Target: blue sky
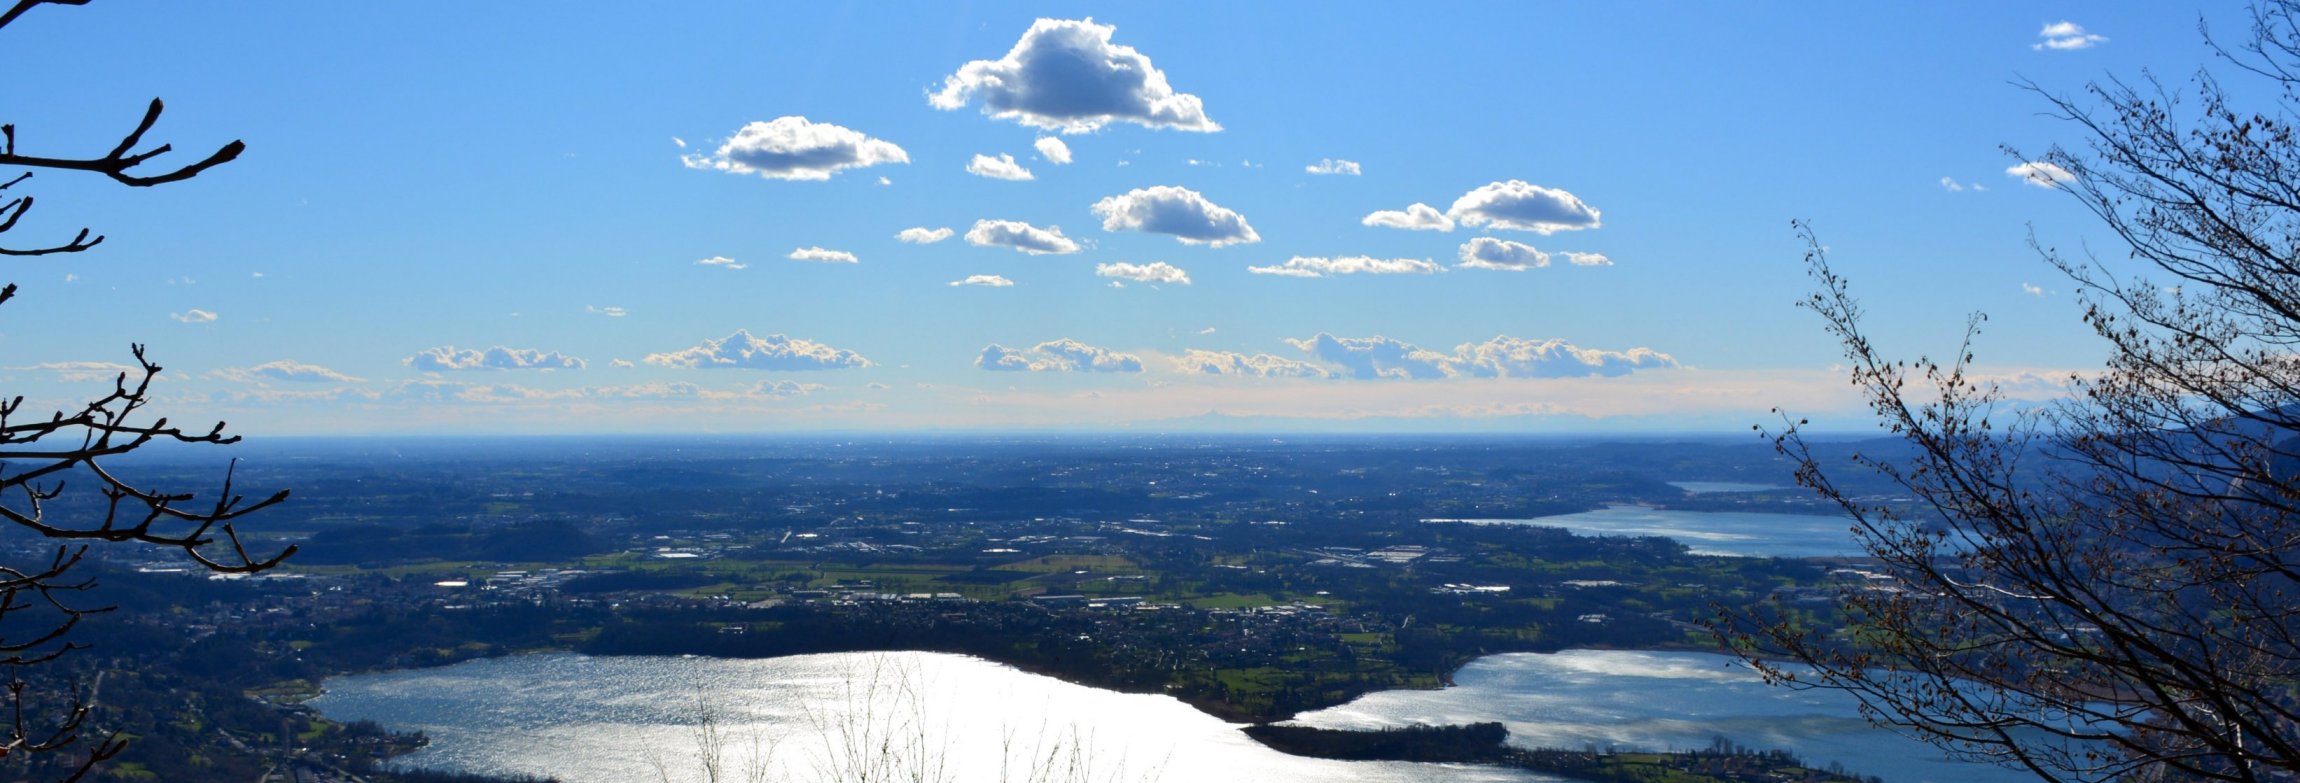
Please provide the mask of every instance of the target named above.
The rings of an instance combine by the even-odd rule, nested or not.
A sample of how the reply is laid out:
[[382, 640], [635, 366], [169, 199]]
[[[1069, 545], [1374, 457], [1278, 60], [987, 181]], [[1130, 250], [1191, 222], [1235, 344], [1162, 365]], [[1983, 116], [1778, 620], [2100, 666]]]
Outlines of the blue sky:
[[[2124, 254], [2066, 195], [2006, 173], [2018, 156], [2082, 139], [2016, 79], [2059, 93], [2147, 70], [2177, 85], [2211, 59], [2195, 24], [2241, 35], [2241, 8], [2050, 3], [1963, 6], [1602, 4], [1117, 4], [1097, 8], [1009, 3], [883, 5], [299, 3], [189, 4], [103, 0], [84, 8], [38, 8], [3, 32], [14, 72], [7, 109], [25, 154], [100, 154], [160, 95], [170, 108], [153, 135], [189, 156], [244, 138], [246, 155], [193, 181], [146, 190], [48, 171], [23, 185], [40, 203], [7, 241], [62, 240], [85, 224], [108, 238], [93, 252], [9, 261], [23, 295], [0, 310], [0, 385], [52, 405], [101, 388], [87, 378], [143, 341], [163, 365], [170, 416], [226, 419], [245, 434], [1024, 429], [1435, 431], [1737, 430], [1777, 406], [1848, 428], [1863, 425], [1831, 342], [1793, 302], [1808, 290], [1790, 219], [1810, 219], [1870, 308], [1879, 342], [1896, 355], [1952, 351], [1967, 312], [1990, 314], [1979, 359], [2026, 396], [2100, 360], [2074, 295], [2025, 243], [2090, 249], [2114, 265]], [[951, 231], [931, 244], [897, 239], [910, 228]]]

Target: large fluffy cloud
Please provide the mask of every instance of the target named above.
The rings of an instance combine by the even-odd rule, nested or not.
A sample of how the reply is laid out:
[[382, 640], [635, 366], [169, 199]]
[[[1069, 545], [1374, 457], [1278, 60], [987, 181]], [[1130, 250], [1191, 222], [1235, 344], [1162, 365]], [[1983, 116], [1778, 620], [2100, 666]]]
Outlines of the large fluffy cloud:
[[1137, 373], [1143, 371], [1143, 364], [1138, 356], [1112, 351], [1065, 338], [1038, 344], [1026, 349], [1014, 349], [995, 344], [985, 347], [975, 362], [976, 366], [986, 370], [1042, 372], [1114, 372]]
[[1416, 202], [1404, 210], [1381, 210], [1366, 215], [1361, 221], [1362, 225], [1415, 230], [1452, 231], [1455, 227], [1455, 221], [1428, 204]]
[[1146, 283], [1165, 283], [1183, 285], [1189, 285], [1191, 281], [1186, 272], [1165, 262], [1155, 262], [1148, 264], [1137, 264], [1125, 262], [1096, 265], [1097, 276], [1116, 278]]
[[954, 110], [979, 97], [985, 113], [1032, 127], [1079, 133], [1093, 131], [1111, 122], [1130, 122], [1149, 127], [1205, 132], [1220, 131], [1220, 126], [1206, 116], [1198, 96], [1174, 91], [1164, 74], [1134, 48], [1111, 43], [1115, 27], [1086, 20], [1038, 19], [1002, 59], [970, 61], [945, 78], [943, 89], [929, 96], [930, 103], [938, 109]]
[[1319, 360], [1340, 367], [1346, 376], [1364, 379], [1422, 379], [1456, 377], [1547, 377], [1620, 376], [1640, 369], [1677, 367], [1675, 358], [1643, 346], [1620, 352], [1583, 348], [1559, 339], [1539, 340], [1500, 336], [1482, 342], [1457, 344], [1451, 353], [1435, 351], [1388, 337], [1343, 338], [1321, 333], [1307, 339], [1290, 339], [1285, 342]]
[[909, 163], [907, 153], [897, 145], [838, 125], [811, 122], [800, 116], [784, 116], [769, 122], [750, 122], [709, 155], [692, 154], [681, 157], [687, 167], [789, 180], [825, 180], [840, 170], [889, 163]]
[[585, 360], [553, 351], [549, 352], [533, 349], [517, 349], [499, 345], [485, 350], [457, 349], [452, 346], [444, 346], [427, 349], [403, 360], [404, 364], [426, 371], [546, 369], [582, 369], [588, 365]]
[[1015, 160], [1011, 154], [1002, 153], [995, 158], [982, 154], [975, 154], [966, 169], [967, 172], [982, 177], [1013, 181], [1024, 181], [1033, 180], [1034, 176], [1030, 171]]
[[1552, 256], [1529, 245], [1488, 237], [1476, 237], [1459, 247], [1460, 267], [1465, 268], [1517, 271], [1548, 266]]
[[650, 354], [644, 357], [643, 362], [664, 366], [711, 369], [728, 368], [767, 370], [817, 370], [870, 367], [872, 363], [854, 352], [780, 334], [757, 337], [744, 330], [737, 330], [725, 339], [705, 340], [703, 344], [678, 351]]
[[1249, 272], [1257, 274], [1312, 278], [1349, 274], [1431, 274], [1444, 271], [1443, 266], [1427, 260], [1406, 258], [1382, 259], [1362, 256], [1328, 257], [1308, 257], [1296, 256], [1280, 265], [1247, 267]]
[[1183, 356], [1172, 359], [1175, 369], [1186, 374], [1232, 376], [1330, 378], [1335, 374], [1315, 364], [1267, 354], [1247, 354], [1231, 352], [1188, 349]]
[[1090, 207], [1095, 214], [1104, 218], [1103, 228], [1107, 231], [1131, 230], [1172, 235], [1185, 244], [1202, 244], [1215, 247], [1261, 241], [1260, 237], [1239, 213], [1212, 203], [1199, 193], [1178, 186], [1155, 186], [1101, 199]]
[[1600, 212], [1567, 191], [1534, 185], [1520, 180], [1509, 180], [1491, 183], [1471, 191], [1456, 200], [1448, 212], [1449, 216], [1462, 225], [1526, 231], [1547, 235], [1559, 231], [1597, 228], [1601, 225]]
[[965, 236], [969, 243], [978, 246], [1005, 246], [1030, 255], [1065, 254], [1077, 252], [1080, 248], [1076, 242], [1064, 236], [1057, 225], [1042, 229], [1020, 221], [994, 220], [978, 220]]

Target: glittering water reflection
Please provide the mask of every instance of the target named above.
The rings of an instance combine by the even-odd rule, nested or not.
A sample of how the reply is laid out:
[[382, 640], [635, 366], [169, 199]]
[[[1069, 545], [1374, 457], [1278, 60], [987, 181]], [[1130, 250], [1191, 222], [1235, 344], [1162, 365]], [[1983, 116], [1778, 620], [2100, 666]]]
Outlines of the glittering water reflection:
[[1270, 751], [1224, 723], [1168, 697], [1117, 693], [1065, 683], [967, 657], [926, 653], [857, 653], [746, 660], [549, 654], [474, 661], [449, 667], [334, 678], [313, 706], [335, 720], [371, 719], [398, 730], [424, 730], [434, 743], [405, 762], [437, 769], [558, 776], [569, 783], [707, 780], [701, 747], [718, 746], [722, 780], [744, 780], [756, 759], [771, 780], [917, 779], [963, 781], [1397, 781], [1555, 781], [1546, 777], [1489, 768], [1304, 759]]
[[1890, 783], [1988, 783], [2033, 780], [2010, 770], [1947, 760], [1933, 747], [1871, 726], [1859, 717], [1851, 697], [1835, 692], [1789, 690], [1767, 686], [1756, 673], [1727, 656], [1701, 653], [1575, 650], [1552, 654], [1503, 654], [1481, 658], [1456, 673], [1456, 687], [1437, 691], [1391, 691], [1371, 694], [1344, 705], [1302, 715], [1297, 722], [1318, 727], [1365, 729], [1426, 723], [1434, 725], [1499, 720], [1511, 731], [1511, 743], [1529, 747], [1613, 746], [1646, 749], [1706, 748], [1716, 736], [1750, 747], [1790, 749], [1816, 765], [1837, 761], [1856, 773], [1879, 776]]
[[1580, 536], [1663, 536], [1678, 540], [1699, 554], [1771, 557], [1819, 557], [1863, 554], [1850, 532], [1851, 521], [1846, 517], [1758, 512], [1705, 512], [1623, 505], [1587, 512], [1522, 519], [1452, 519], [1424, 521], [1481, 524], [1518, 524], [1564, 528]]

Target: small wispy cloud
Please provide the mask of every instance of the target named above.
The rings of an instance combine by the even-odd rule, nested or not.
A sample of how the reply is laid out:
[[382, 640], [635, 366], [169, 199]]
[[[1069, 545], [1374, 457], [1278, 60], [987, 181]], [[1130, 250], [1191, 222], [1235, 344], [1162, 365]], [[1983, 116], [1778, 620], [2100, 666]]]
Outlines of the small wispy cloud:
[[305, 383], [350, 383], [364, 380], [318, 365], [287, 360], [280, 360], [242, 368], [231, 368], [218, 371], [219, 376], [238, 381], [255, 381], [272, 380]]
[[1165, 262], [1155, 262], [1148, 264], [1137, 264], [1125, 262], [1097, 264], [1096, 271], [1097, 276], [1129, 280], [1145, 283], [1160, 283], [1182, 285], [1191, 285], [1191, 280], [1185, 271]]
[[1072, 152], [1069, 147], [1062, 139], [1052, 136], [1041, 136], [1034, 141], [1034, 146], [1042, 158], [1055, 165], [1069, 165], [1073, 159]]
[[988, 345], [977, 358], [975, 365], [984, 370], [1028, 372], [1103, 372], [1138, 373], [1143, 371], [1143, 364], [1138, 356], [1089, 345], [1072, 339], [1064, 338], [1021, 349], [1009, 348], [996, 344]]
[[1340, 175], [1357, 176], [1361, 174], [1361, 166], [1358, 162], [1341, 159], [1327, 158], [1305, 167], [1307, 173], [1318, 175]]
[[849, 350], [834, 348], [814, 341], [777, 334], [759, 337], [740, 329], [722, 339], [707, 339], [699, 345], [681, 350], [646, 355], [643, 359], [645, 363], [668, 367], [707, 369], [816, 370], [871, 367], [873, 363]]
[[168, 317], [179, 322], [196, 324], [213, 322], [218, 319], [218, 315], [212, 311], [196, 308], [192, 308], [182, 313], [171, 313]]
[[947, 285], [954, 287], [969, 286], [994, 287], [1010, 287], [1016, 284], [1011, 280], [999, 275], [986, 275], [978, 274], [969, 276], [960, 280], [951, 281]]
[[1405, 258], [1382, 259], [1363, 256], [1328, 257], [1309, 257], [1295, 256], [1281, 265], [1248, 267], [1248, 271], [1255, 274], [1310, 278], [1352, 274], [1388, 275], [1393, 274], [1432, 274], [1444, 271], [1444, 267], [1428, 260]]
[[746, 269], [748, 265], [723, 256], [716, 256], [698, 260], [693, 264], [736, 270]]
[[1381, 210], [1366, 215], [1361, 221], [1362, 225], [1410, 230], [1423, 230], [1449, 232], [1455, 228], [1455, 222], [1445, 214], [1428, 204], [1416, 202], [1404, 210]]
[[968, 173], [988, 178], [1012, 181], [1029, 181], [1035, 178], [1031, 172], [1015, 160], [1011, 154], [1002, 153], [995, 158], [982, 154], [975, 154], [965, 169]]
[[1489, 237], [1476, 237], [1459, 247], [1459, 268], [1464, 268], [1509, 271], [1520, 271], [1549, 266], [1551, 255], [1526, 244]]
[[901, 231], [895, 236], [899, 241], [914, 244], [932, 244], [951, 238], [955, 232], [949, 227], [939, 227], [931, 229], [923, 227], [911, 227]]
[[585, 309], [588, 313], [617, 318], [624, 317], [627, 313], [624, 308], [617, 306], [613, 306], [599, 307], [586, 305]]
[[2044, 25], [2038, 34], [2040, 40], [2032, 45], [2032, 50], [2043, 51], [2065, 51], [2086, 49], [2110, 41], [2107, 37], [2088, 32], [2085, 28], [2072, 22], [2064, 20]]
[[793, 249], [787, 256], [790, 260], [824, 263], [835, 263], [854, 264], [860, 261], [852, 252], [828, 249], [817, 246]]
[[2030, 296], [2039, 297], [2045, 295], [2046, 291], [2042, 287], [2026, 282], [2020, 284], [2022, 292]]
[[986, 220], [977, 221], [964, 238], [971, 244], [977, 246], [1002, 246], [1033, 255], [1062, 254], [1074, 253], [1080, 250], [1078, 243], [1064, 236], [1058, 226], [1040, 228], [1022, 221]]
[[1609, 257], [1601, 253], [1586, 252], [1563, 251], [1559, 254], [1565, 256], [1570, 264], [1577, 266], [1610, 266], [1614, 263]]
[[2059, 188], [2075, 180], [2074, 174], [2061, 167], [2046, 161], [2028, 161], [2006, 168], [2005, 173], [2009, 176], [2017, 177], [2026, 184], [2044, 188]]
[[557, 352], [496, 346], [485, 350], [457, 349], [452, 346], [441, 346], [424, 350], [404, 359], [402, 363], [420, 370], [434, 372], [482, 370], [561, 369], [583, 369], [588, 365], [585, 360]]
[[689, 154], [680, 158], [688, 168], [714, 170], [737, 174], [755, 174], [768, 179], [825, 181], [841, 170], [891, 163], [909, 163], [908, 154], [899, 146], [842, 126], [812, 122], [801, 116], [784, 116], [769, 122], [749, 122], [711, 154]]

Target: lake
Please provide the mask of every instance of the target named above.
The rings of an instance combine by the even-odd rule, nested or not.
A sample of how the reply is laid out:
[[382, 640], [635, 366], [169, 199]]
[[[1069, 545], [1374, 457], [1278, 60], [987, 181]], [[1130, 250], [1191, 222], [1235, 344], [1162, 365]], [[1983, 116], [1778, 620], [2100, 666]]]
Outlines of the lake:
[[[1554, 777], [1471, 766], [1331, 761], [1287, 756], [1254, 743], [1230, 725], [1165, 696], [1125, 694], [1074, 685], [964, 656], [929, 653], [850, 653], [753, 660], [544, 654], [479, 660], [448, 667], [332, 678], [313, 706], [335, 720], [371, 719], [396, 729], [425, 731], [433, 744], [403, 761], [437, 769], [558, 776], [569, 783], [705, 780], [701, 747], [721, 747], [723, 779], [738, 779], [751, 758], [765, 759], [779, 780], [908, 779], [954, 780], [1344, 782], [1557, 781]], [[1574, 651], [1488, 656], [1460, 670], [1454, 689], [1378, 693], [1300, 718], [1305, 724], [1341, 728], [1503, 720], [1519, 745], [1580, 747], [1586, 743], [1657, 748], [1701, 748], [1716, 734], [1752, 746], [1791, 748], [1819, 764], [1834, 760], [1894, 783], [2020, 780], [2009, 772], [1942, 761], [1928, 747], [1864, 724], [1841, 695], [1771, 689], [1726, 657], [1699, 653]]]
[[1582, 536], [1665, 536], [1679, 541], [1698, 554], [1771, 557], [1859, 556], [1865, 554], [1853, 541], [1850, 518], [1836, 515], [1809, 515], [1763, 512], [1724, 512], [1679, 510], [1630, 505], [1617, 505], [1594, 511], [1521, 519], [1429, 519], [1424, 522], [1454, 522], [1476, 524], [1520, 524], [1563, 528]]
[[757, 660], [543, 654], [472, 661], [448, 667], [333, 678], [312, 705], [335, 720], [371, 719], [401, 731], [424, 730], [433, 743], [404, 761], [431, 769], [557, 776], [568, 783], [626, 783], [661, 780], [703, 782], [701, 715], [714, 714], [724, 780], [749, 780], [741, 773], [751, 759], [764, 757], [775, 781], [906, 780], [1082, 782], [1175, 781], [1425, 783], [1444, 781], [1557, 782], [1559, 778], [1470, 766], [1320, 760], [1294, 757], [1260, 746], [1230, 725], [1167, 696], [1117, 693], [1073, 684], [958, 655], [908, 652], [811, 655]]

